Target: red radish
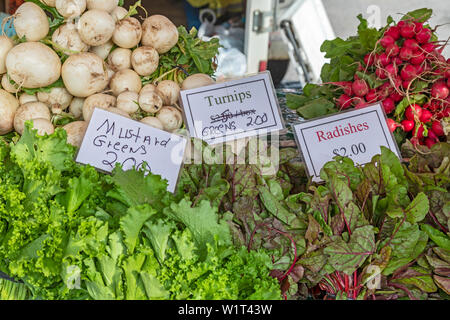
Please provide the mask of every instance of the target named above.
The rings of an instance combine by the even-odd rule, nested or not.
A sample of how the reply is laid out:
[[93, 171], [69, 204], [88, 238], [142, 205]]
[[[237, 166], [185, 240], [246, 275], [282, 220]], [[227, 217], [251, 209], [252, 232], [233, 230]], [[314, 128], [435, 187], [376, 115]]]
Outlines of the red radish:
[[423, 23], [418, 21], [415, 21], [414, 24], [414, 31], [416, 34], [422, 30], [423, 28]]
[[393, 57], [398, 55], [400, 50], [397, 44], [393, 43], [393, 44], [387, 46], [385, 51], [388, 56], [389, 57]]
[[387, 74], [392, 76], [397, 75], [398, 71], [398, 69], [395, 65], [391, 64], [390, 64], [385, 67], [385, 69]]
[[387, 78], [387, 75], [384, 69], [379, 68], [378, 67], [375, 71], [376, 76], [380, 79], [383, 80]]
[[402, 60], [407, 61], [413, 56], [413, 50], [411, 48], [405, 47], [403, 47], [400, 49], [399, 56]]
[[418, 64], [414, 65], [414, 66], [416, 70], [416, 75], [421, 75], [424, 71], [424, 66], [423, 68], [422, 64]]
[[423, 108], [422, 110], [422, 114], [419, 119], [422, 123], [426, 123], [430, 121], [433, 115], [429, 110]]
[[403, 64], [403, 61], [400, 57], [396, 56], [392, 59], [393, 64], [394, 62], [397, 66], [401, 66], [399, 65]]
[[437, 141], [433, 139], [427, 138], [425, 140], [425, 145], [429, 148], [431, 149], [432, 146], [437, 143]]
[[365, 100], [370, 103], [375, 102], [377, 101], [378, 97], [378, 96], [375, 89], [370, 89], [365, 97]]
[[448, 61], [447, 60], [447, 64], [449, 64], [449, 67], [446, 68], [444, 72], [444, 77], [447, 78], [447, 81], [450, 77], [450, 62]]
[[386, 53], [381, 53], [378, 57], [378, 62], [383, 66], [387, 66], [390, 62], [390, 60]]
[[403, 120], [401, 123], [401, 125], [403, 129], [405, 132], [409, 132], [409, 131], [413, 130], [415, 122], [411, 120]]
[[384, 84], [377, 88], [377, 92], [379, 99], [383, 100], [383, 99], [387, 98], [390, 94], [391, 89], [392, 89], [389, 82], [385, 82]]
[[337, 104], [338, 102], [338, 104], [342, 110], [346, 109], [350, 107], [352, 103], [352, 98], [345, 94], [342, 94], [338, 99]]
[[380, 43], [382, 47], [386, 48], [391, 45], [395, 43], [395, 41], [393, 37], [389, 35], [385, 35], [384, 37], [380, 39]]
[[403, 95], [396, 91], [394, 91], [390, 96], [391, 99], [395, 102], [401, 102], [399, 101], [403, 100]]
[[409, 89], [413, 88], [413, 85], [410, 83], [413, 81], [409, 80], [406, 80], [402, 82], [402, 86], [405, 90], [409, 88], [411, 88]]
[[349, 96], [353, 95], [352, 88], [352, 82], [350, 81], [346, 81], [348, 82], [343, 82], [342, 85], [343, 91], [344, 89], [344, 94], [348, 95]]
[[363, 99], [362, 99], [355, 105], [355, 109], [360, 109], [364, 108], [368, 106], [368, 103]]
[[414, 120], [416, 116], [419, 120], [422, 115], [422, 109], [420, 105], [416, 104], [412, 104], [406, 108], [405, 113], [405, 117], [409, 120]]
[[427, 28], [423, 28], [417, 33], [415, 37], [418, 42], [418, 43], [423, 44], [428, 43], [430, 40], [432, 36], [432, 34], [431, 30]]
[[445, 134], [443, 128], [440, 122], [441, 121], [433, 121], [431, 129], [438, 137], [446, 135]]
[[368, 67], [372, 66], [376, 59], [376, 54], [374, 53], [372, 54], [366, 54], [364, 57], [364, 62]]
[[403, 47], [405, 47], [409, 48], [414, 51], [415, 50], [419, 47], [418, 42], [416, 40], [412, 39], [406, 39], [403, 44]]
[[415, 35], [415, 26], [414, 24], [410, 22], [406, 22], [401, 28], [400, 26], [400, 35], [405, 38], [413, 38]]
[[425, 56], [422, 52], [416, 51], [413, 55], [410, 60], [411, 63], [415, 65], [420, 65], [425, 60]]
[[435, 131], [429, 130], [428, 131], [428, 138], [435, 140], [438, 140], [438, 136], [433, 132]]
[[367, 84], [364, 80], [360, 79], [356, 80], [355, 80], [352, 85], [352, 89], [355, 95], [359, 97], [361, 97], [365, 96], [368, 92], [369, 88]]
[[433, 52], [436, 47], [436, 45], [432, 43], [427, 43], [421, 46], [423, 47], [421, 47], [425, 52], [429, 53]]
[[446, 84], [442, 81], [440, 81], [435, 83], [434, 83], [431, 89], [431, 96], [434, 98], [443, 100], [447, 98], [449, 94], [449, 89]]
[[396, 122], [392, 119], [388, 118], [387, 121], [388, 127], [390, 131], [390, 132], [394, 132], [395, 131], [397, 127], [402, 126]]
[[400, 74], [402, 79], [406, 81], [410, 81], [415, 78], [416, 74], [416, 69], [413, 65], [407, 64], [402, 69]]
[[447, 83], [447, 87], [449, 87], [450, 89], [450, 78], [448, 78], [447, 81], [446, 85]]
[[395, 105], [394, 101], [390, 98], [386, 98], [386, 99], [382, 101], [382, 105], [384, 110], [385, 110], [386, 114], [388, 114], [392, 113], [395, 109]]
[[395, 26], [391, 26], [385, 33], [385, 37], [387, 35], [391, 36], [394, 40], [398, 40], [400, 36], [400, 34], [399, 27]]
[[441, 109], [441, 106], [439, 101], [437, 100], [432, 100], [429, 104], [428, 108], [430, 111], [435, 112]]
[[417, 139], [422, 139], [423, 137], [424, 128], [423, 125], [419, 125], [421, 126], [416, 127], [413, 133], [415, 137], [419, 138]]

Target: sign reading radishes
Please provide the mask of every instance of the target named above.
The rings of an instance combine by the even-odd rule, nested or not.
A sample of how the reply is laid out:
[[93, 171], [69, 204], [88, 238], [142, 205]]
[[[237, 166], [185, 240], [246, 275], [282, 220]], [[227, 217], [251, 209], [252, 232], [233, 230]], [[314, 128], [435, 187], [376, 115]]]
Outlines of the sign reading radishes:
[[187, 142], [186, 138], [157, 129], [145, 124], [102, 109], [96, 108], [94, 111], [76, 159], [77, 162], [91, 165], [103, 171], [110, 172], [115, 168], [116, 164], [120, 164], [125, 171], [134, 168], [147, 170], [168, 180], [168, 191], [174, 192], [182, 164]]
[[183, 105], [186, 123], [191, 136], [204, 140], [209, 144], [215, 144], [242, 138], [259, 135], [265, 135], [271, 132], [280, 130], [284, 128], [278, 102], [273, 87], [270, 72], [264, 72], [253, 76], [193, 89], [181, 91], [181, 100]]
[[325, 164], [330, 161], [336, 156], [350, 157], [355, 164], [363, 165], [371, 161], [372, 157], [380, 153], [380, 147], [383, 146], [388, 148], [392, 151], [400, 158], [400, 154], [395, 141], [387, 126], [386, 117], [382, 107], [379, 103], [375, 105], [352, 111], [345, 112], [300, 123], [294, 126], [295, 134], [306, 165], [309, 173], [313, 177], [313, 181], [320, 182], [320, 171]]

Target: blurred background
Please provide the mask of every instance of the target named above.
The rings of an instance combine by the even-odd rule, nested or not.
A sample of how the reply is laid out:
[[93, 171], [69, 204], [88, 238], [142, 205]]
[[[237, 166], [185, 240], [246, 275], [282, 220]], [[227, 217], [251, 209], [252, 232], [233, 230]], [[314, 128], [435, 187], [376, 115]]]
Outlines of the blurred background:
[[[403, 13], [425, 7], [433, 9], [433, 16], [429, 23], [433, 26], [441, 25], [437, 30], [439, 40], [447, 40], [450, 36], [450, 2], [441, 0], [262, 0], [142, 0], [142, 5], [150, 15], [157, 14], [165, 15], [177, 25], [184, 25], [188, 28], [195, 27], [199, 30], [199, 34], [206, 39], [215, 36], [220, 38], [222, 46], [218, 60], [217, 77], [236, 77], [265, 70], [270, 70], [276, 86], [289, 85], [301, 87], [307, 82], [318, 82], [320, 75], [320, 69], [326, 61], [319, 49], [324, 40], [340, 37], [344, 39], [356, 33], [359, 22], [356, 16], [361, 13], [371, 26], [379, 28], [385, 25], [387, 16], [391, 15], [397, 22]], [[1, 19], [12, 13], [24, 0], [0, 0]], [[134, 4], [137, 0], [125, 0], [125, 9]], [[448, 46], [442, 54], [446, 57], [450, 57], [450, 49]], [[12, 32], [10, 25], [7, 31]]]

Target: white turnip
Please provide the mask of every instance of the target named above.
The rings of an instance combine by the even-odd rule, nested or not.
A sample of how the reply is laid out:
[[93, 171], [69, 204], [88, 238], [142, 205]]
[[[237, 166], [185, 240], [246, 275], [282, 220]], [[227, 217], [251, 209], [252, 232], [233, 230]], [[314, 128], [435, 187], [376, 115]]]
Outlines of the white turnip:
[[65, 88], [59, 87], [54, 87], [56, 88], [51, 88], [49, 92], [38, 92], [37, 95], [38, 100], [48, 105], [51, 110], [53, 114], [60, 114], [64, 110], [68, 108], [73, 98], [73, 97]]
[[130, 91], [125, 91], [120, 94], [117, 98], [117, 108], [122, 110], [129, 114], [133, 113], [137, 111], [138, 111], [139, 107], [138, 103], [139, 95], [138, 93]]
[[127, 118], [130, 118], [131, 119], [130, 115], [126, 112], [118, 108], [114, 107], [110, 108], [108, 108], [107, 111], [123, 116]]
[[25, 121], [26, 121], [38, 118], [42, 118], [51, 121], [51, 115], [48, 107], [44, 103], [40, 102], [30, 102], [22, 105], [18, 108], [14, 117], [14, 127], [15, 131], [22, 135], [24, 128]]
[[27, 42], [16, 45], [8, 53], [6, 59], [6, 66], [8, 74], [15, 83], [26, 88], [36, 88], [45, 87], [57, 81], [61, 73], [61, 62], [59, 57], [54, 51], [44, 44], [37, 42]]
[[64, 62], [61, 73], [66, 89], [74, 96], [83, 98], [104, 90], [108, 84], [108, 75], [104, 61], [94, 53], [86, 52], [72, 55]]
[[89, 10], [93, 9], [97, 9], [106, 11], [110, 13], [118, 6], [119, 0], [87, 0], [87, 7]]
[[121, 93], [128, 90], [129, 91], [138, 92], [141, 90], [142, 86], [141, 80], [138, 74], [134, 71], [130, 69], [125, 69], [119, 71], [115, 73], [110, 82], [110, 88], [115, 96], [117, 96]]
[[82, 112], [83, 106], [85, 99], [83, 98], [74, 97], [71, 102], [69, 106], [69, 112], [73, 115], [75, 119], [79, 119], [81, 118], [83, 114]]
[[111, 38], [115, 28], [115, 22], [111, 16], [108, 12], [101, 10], [93, 9], [85, 12], [80, 18], [78, 22], [78, 31], [80, 35], [82, 40], [87, 44], [91, 46], [99, 46], [108, 42]]
[[75, 25], [71, 23], [68, 23], [63, 25], [56, 29], [52, 36], [52, 42], [58, 46], [53, 49], [62, 51], [64, 54], [69, 55], [88, 51], [89, 47], [86, 43], [83, 42], [77, 30]]
[[160, 55], [161, 54], [167, 52], [173, 47], [177, 44], [179, 35], [178, 31], [176, 27], [167, 17], [160, 15], [152, 15], [144, 20], [142, 27], [143, 31], [142, 38], [142, 44], [146, 46], [150, 46], [156, 49]]
[[42, 118], [34, 118], [32, 119], [31, 119], [33, 123], [33, 129], [37, 130], [37, 134], [41, 136], [43, 136], [46, 134], [50, 135], [50, 134], [54, 133], [54, 127], [50, 120]]
[[159, 60], [159, 55], [157, 51], [153, 47], [147, 46], [143, 46], [133, 50], [131, 57], [131, 63], [134, 69], [139, 75], [143, 76], [147, 76], [152, 74], [158, 68]]
[[116, 49], [112, 51], [109, 55], [107, 59], [108, 64], [114, 72], [116, 72], [125, 69], [130, 69], [131, 67], [131, 55], [132, 53], [130, 49], [120, 48], [116, 48]]
[[56, 0], [55, 5], [55, 6], [57, 10], [63, 17], [68, 18], [74, 18], [80, 16], [86, 9], [86, 0]]
[[118, 46], [122, 48], [132, 48], [139, 44], [142, 36], [142, 30], [140, 22], [135, 18], [131, 17], [127, 17], [116, 22], [115, 28], [112, 37], [112, 41]]
[[116, 23], [120, 20], [126, 17], [128, 13], [128, 12], [125, 8], [118, 6], [111, 12], [111, 15]]
[[19, 100], [20, 105], [30, 102], [34, 102], [38, 101], [38, 99], [36, 95], [29, 95], [25, 93], [24, 93], [20, 95]]
[[4, 90], [0, 89], [0, 135], [3, 135], [13, 130], [14, 118], [16, 112], [19, 107], [19, 101], [11, 94]]
[[140, 94], [147, 91], [157, 91], [157, 89], [155, 85], [150, 83], [149, 83], [145, 85], [141, 88]]
[[14, 44], [12, 40], [8, 37], [6, 35], [2, 35], [1, 37], [0, 35], [0, 75], [6, 73], [6, 64], [5, 66], [6, 58], [7, 54], [12, 47], [13, 49]]
[[100, 46], [94, 46], [90, 47], [89, 51], [96, 54], [97, 55], [102, 59], [105, 60], [111, 52], [111, 48], [112, 49], [114, 45], [112, 41], [111, 40]]
[[66, 131], [67, 135], [67, 143], [79, 148], [80, 147], [82, 142], [88, 126], [88, 122], [84, 121], [75, 121], [65, 125], [63, 128]]
[[3, 89], [10, 93], [12, 93], [14, 94], [20, 91], [20, 87], [19, 89], [17, 85], [14, 85], [10, 83], [10, 79], [7, 74], [4, 74], [2, 77], [1, 81], [1, 85]]
[[146, 117], [140, 120], [140, 122], [144, 123], [155, 128], [162, 130], [164, 130], [164, 127], [162, 123], [158, 118], [151, 116], [147, 117]]
[[157, 86], [157, 89], [161, 95], [162, 96], [164, 105], [170, 106], [175, 104], [177, 102], [179, 97], [180, 89], [179, 85], [175, 82], [170, 80], [164, 80], [160, 82], [159, 82]]
[[98, 108], [106, 110], [109, 108], [115, 107], [116, 103], [116, 99], [114, 96], [98, 93], [100, 94], [96, 94], [92, 95], [85, 99], [83, 106], [82, 112], [83, 114], [83, 119], [88, 122], [89, 122], [92, 116], [92, 114], [95, 108]]
[[37, 5], [31, 2], [24, 2], [16, 11], [14, 21], [14, 27], [18, 37], [20, 38], [25, 37], [27, 41], [37, 41], [41, 40], [46, 37], [49, 31], [49, 22], [44, 10]]
[[145, 111], [153, 114], [157, 112], [161, 109], [163, 105], [163, 101], [162, 97], [158, 94], [158, 91], [148, 88], [145, 90], [141, 90], [138, 102], [141, 109]]
[[214, 78], [213, 80], [210, 76], [206, 74], [198, 73], [199, 74], [194, 74], [189, 76], [182, 82], [181, 86], [181, 90], [185, 90], [192, 89], [204, 86], [210, 85], [215, 83]]
[[164, 106], [158, 112], [156, 116], [161, 122], [163, 124], [164, 130], [171, 132], [181, 127], [183, 123], [182, 116], [181, 112], [176, 108], [171, 106]]

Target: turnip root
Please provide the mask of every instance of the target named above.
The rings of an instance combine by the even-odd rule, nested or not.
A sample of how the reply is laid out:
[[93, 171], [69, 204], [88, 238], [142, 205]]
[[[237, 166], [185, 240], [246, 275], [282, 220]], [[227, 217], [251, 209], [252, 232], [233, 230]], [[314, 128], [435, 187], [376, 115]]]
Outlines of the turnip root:
[[157, 90], [156, 86], [150, 83], [149, 83], [145, 85], [141, 88], [140, 94], [147, 91], [157, 91]]
[[37, 41], [41, 40], [46, 37], [49, 31], [49, 22], [44, 10], [37, 5], [31, 2], [24, 2], [16, 11], [14, 21], [14, 27], [19, 38], [25, 37], [27, 41]]
[[8, 37], [6, 35], [2, 35], [1, 37], [0, 35], [0, 74], [2, 74], [6, 73], [6, 64], [5, 66], [6, 58], [7, 54], [12, 47], [13, 49], [14, 44], [12, 40]]
[[130, 91], [125, 91], [120, 94], [117, 98], [117, 108], [122, 110], [128, 114], [134, 113], [134, 112], [138, 111], [139, 107], [138, 103], [139, 95], [138, 93]]
[[24, 92], [21, 96], [20, 94], [19, 101], [20, 105], [22, 105], [29, 102], [34, 102], [38, 101], [38, 99], [36, 95], [29, 95], [25, 93]]
[[111, 12], [111, 15], [116, 23], [120, 20], [126, 17], [128, 13], [128, 12], [125, 8], [118, 6]]
[[150, 90], [150, 88], [147, 88], [147, 90], [141, 90], [138, 102], [141, 109], [147, 112], [151, 113], [155, 113], [159, 111], [162, 107], [163, 105], [163, 100], [161, 96], [159, 95], [157, 90]]
[[3, 135], [13, 130], [14, 126], [13, 127], [14, 121], [14, 117], [19, 106], [19, 101], [11, 94], [4, 90], [0, 89], [0, 135]]
[[119, 0], [87, 0], [87, 7], [89, 10], [93, 9], [97, 9], [106, 11], [110, 13], [118, 6]]
[[107, 70], [108, 83], [110, 82], [112, 78], [115, 74], [116, 72], [108, 65], [106, 66]]
[[80, 147], [82, 142], [88, 126], [88, 122], [84, 121], [75, 121], [68, 124], [63, 127], [67, 134], [67, 143], [79, 148]]
[[63, 64], [61, 73], [63, 81], [67, 90], [74, 96], [83, 98], [104, 90], [108, 84], [108, 76], [105, 64], [103, 60], [100, 57], [93, 53], [86, 52], [73, 55], [70, 56]]
[[37, 130], [37, 134], [41, 136], [43, 136], [46, 134], [50, 135], [50, 134], [54, 133], [54, 128], [53, 124], [49, 120], [42, 118], [33, 118], [35, 119], [31, 119], [33, 123], [33, 129]]
[[175, 104], [178, 100], [179, 97], [180, 89], [179, 85], [175, 82], [170, 80], [165, 80], [160, 82], [159, 82], [157, 86], [157, 89], [161, 95], [162, 96], [164, 105], [170, 106]]
[[89, 47], [86, 43], [83, 42], [77, 30], [75, 24], [68, 23], [63, 25], [56, 29], [52, 36], [52, 41], [59, 47], [54, 49], [62, 50], [63, 54], [69, 55], [88, 51]]
[[115, 73], [116, 72], [125, 69], [130, 69], [131, 67], [131, 55], [132, 53], [130, 49], [118, 48], [114, 49], [109, 55], [107, 59], [107, 63]]
[[59, 114], [69, 106], [73, 98], [73, 97], [65, 88], [59, 87], [55, 87], [50, 90], [50, 92], [38, 92], [37, 95], [38, 100], [48, 105], [50, 108], [53, 114]]
[[130, 118], [131, 119], [130, 115], [126, 112], [118, 108], [114, 107], [110, 108], [108, 108], [107, 111], [123, 116], [127, 118]]
[[110, 88], [116, 97], [121, 93], [128, 90], [129, 91], [138, 92], [141, 90], [142, 86], [141, 80], [138, 74], [134, 71], [130, 69], [125, 69], [117, 72], [112, 78], [110, 82]]
[[140, 122], [144, 123], [155, 128], [162, 130], [164, 130], [164, 127], [162, 123], [159, 119], [155, 117], [149, 116], [150, 117], [146, 117], [140, 120]]
[[57, 10], [63, 17], [68, 18], [74, 18], [80, 16], [86, 9], [86, 0], [56, 0], [55, 2], [55, 6]]
[[142, 76], [146, 76], [150, 75], [158, 68], [159, 60], [159, 55], [157, 51], [153, 48], [149, 46], [143, 46], [136, 49], [132, 52], [131, 59], [131, 63], [134, 69], [138, 74]]
[[142, 38], [142, 44], [146, 46], [150, 46], [156, 49], [159, 54], [167, 52], [173, 47], [177, 44], [179, 35], [178, 31], [176, 27], [167, 17], [160, 15], [152, 15], [144, 20], [142, 27], [143, 31]]
[[131, 17], [127, 17], [117, 22], [112, 36], [112, 41], [117, 45], [122, 48], [132, 48], [139, 44], [142, 36], [142, 30], [140, 22], [135, 18]]
[[45, 87], [57, 81], [61, 73], [61, 62], [59, 57], [54, 51], [44, 44], [37, 42], [27, 42], [16, 45], [8, 53], [6, 59], [6, 66], [8, 74], [14, 82], [26, 88], [36, 88]]
[[56, 0], [39, 0], [42, 2], [47, 5], [51, 7], [55, 7], [56, 5]]
[[69, 112], [73, 115], [75, 119], [79, 119], [81, 118], [83, 114], [82, 112], [83, 106], [85, 99], [83, 98], [74, 97], [72, 100], [72, 101], [69, 106]]
[[163, 124], [164, 130], [171, 132], [181, 127], [183, 122], [181, 113], [177, 108], [170, 106], [164, 106], [159, 111], [156, 116], [161, 122]]
[[91, 46], [99, 46], [108, 42], [111, 38], [115, 28], [115, 22], [111, 16], [108, 12], [101, 10], [94, 9], [86, 11], [80, 18], [78, 24], [78, 31], [80, 35], [82, 40], [87, 44]]
[[199, 74], [194, 74], [189, 76], [182, 82], [181, 86], [181, 90], [185, 90], [192, 89], [204, 86], [210, 85], [215, 83], [214, 78], [213, 80], [210, 76], [206, 74], [198, 73]]
[[4, 74], [2, 77], [1, 81], [1, 85], [3, 88], [5, 90], [10, 93], [14, 93], [14, 94], [20, 91], [20, 90], [17, 85], [14, 85], [10, 83], [10, 80], [7, 74]]
[[112, 41], [111, 40], [100, 46], [94, 46], [90, 47], [89, 51], [96, 54], [97, 55], [102, 59], [105, 60], [111, 52], [111, 48], [112, 49], [114, 45]]
[[38, 118], [42, 118], [50, 121], [51, 117], [49, 109], [44, 103], [40, 102], [30, 102], [22, 105], [18, 108], [14, 117], [14, 127], [15, 131], [22, 135], [24, 128], [25, 121], [26, 121]]
[[94, 108], [98, 108], [106, 110], [109, 108], [115, 107], [116, 103], [116, 98], [113, 96], [105, 94], [96, 94], [92, 95], [85, 99], [83, 106], [82, 112], [83, 114], [83, 119], [88, 122], [90, 121]]

